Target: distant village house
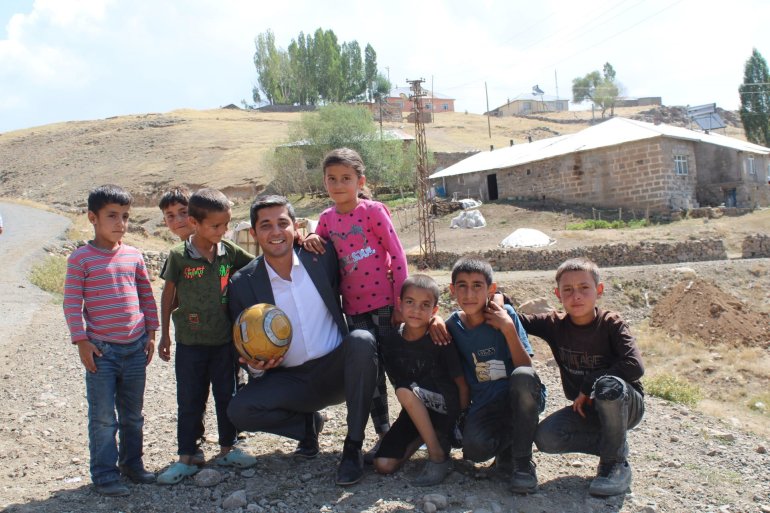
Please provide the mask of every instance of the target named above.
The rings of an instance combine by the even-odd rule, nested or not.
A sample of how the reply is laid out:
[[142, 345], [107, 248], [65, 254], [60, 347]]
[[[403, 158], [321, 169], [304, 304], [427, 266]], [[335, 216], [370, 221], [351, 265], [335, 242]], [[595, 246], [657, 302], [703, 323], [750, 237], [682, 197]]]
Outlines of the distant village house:
[[489, 114], [495, 116], [502, 117], [518, 115], [527, 115], [552, 112], [559, 112], [569, 110], [569, 101], [566, 99], [544, 94], [525, 93], [519, 95], [513, 99], [509, 99], [506, 103], [490, 111]]
[[488, 201], [503, 198], [553, 200], [568, 203], [655, 212], [692, 209], [700, 206], [763, 207], [770, 205], [770, 186], [768, 182], [770, 149], [740, 140], [713, 133], [697, 132], [684, 128], [661, 124], [654, 124], [616, 117], [573, 134], [555, 137], [476, 154], [431, 175], [432, 184], [449, 195], [468, 196]]
[[[439, 93], [426, 90], [426, 94], [423, 98], [423, 109], [434, 113], [447, 112], [454, 112], [455, 108], [454, 105], [455, 99]], [[399, 108], [402, 113], [411, 113], [414, 108], [414, 103], [409, 99], [412, 92], [410, 88], [404, 87], [402, 88], [396, 88], [390, 91], [389, 95], [386, 99], [386, 103]]]

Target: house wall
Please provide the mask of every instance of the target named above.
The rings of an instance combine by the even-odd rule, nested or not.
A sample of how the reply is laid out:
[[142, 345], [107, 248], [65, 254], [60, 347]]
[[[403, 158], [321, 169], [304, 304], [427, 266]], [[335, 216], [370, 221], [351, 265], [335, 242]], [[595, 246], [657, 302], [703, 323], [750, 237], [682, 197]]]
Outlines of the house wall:
[[545, 112], [558, 112], [568, 110], [568, 99], [561, 100], [545, 101], [542, 102], [534, 96], [532, 100], [516, 100], [509, 102], [495, 110], [493, 114], [497, 116], [503, 116], [524, 115]]
[[[454, 99], [432, 98], [428, 96], [423, 97], [423, 110], [439, 113], [442, 112], [454, 112]], [[398, 97], [389, 97], [385, 100], [387, 104], [392, 105], [400, 109], [401, 112], [412, 112], [414, 108], [414, 102], [413, 102], [407, 98], [405, 99]]]
[[641, 97], [639, 98], [620, 98], [615, 101], [615, 107], [624, 107], [647, 106], [657, 106], [662, 105], [662, 97]]
[[[698, 201], [703, 205], [715, 206], [726, 203], [729, 191], [734, 189], [736, 204], [732, 206], [747, 208], [770, 205], [770, 186], [768, 186], [768, 167], [770, 160], [767, 156], [737, 151], [711, 144], [697, 144], [696, 151], [696, 158], [699, 164], [697, 191]], [[748, 160], [750, 156], [754, 159], [755, 175], [749, 172]]]
[[[488, 200], [487, 175], [496, 173], [499, 196], [534, 200], [551, 199], [571, 203], [644, 210], [648, 208], [653, 212], [664, 212], [671, 209], [690, 208], [697, 206], [695, 194], [696, 172], [693, 143], [656, 138], [607, 148], [592, 150], [499, 170], [447, 177], [445, 181], [448, 196], [457, 191], [461, 197], [468, 196]], [[688, 176], [677, 176], [674, 172], [673, 157], [676, 153], [688, 155], [690, 164]]]

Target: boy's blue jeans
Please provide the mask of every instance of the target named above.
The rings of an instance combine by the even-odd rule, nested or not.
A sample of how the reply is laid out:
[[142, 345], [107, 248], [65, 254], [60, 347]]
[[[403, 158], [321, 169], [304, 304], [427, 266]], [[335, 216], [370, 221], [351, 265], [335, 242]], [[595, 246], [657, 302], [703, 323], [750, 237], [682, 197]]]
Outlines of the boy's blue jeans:
[[515, 458], [531, 456], [533, 442], [538, 423], [539, 413], [543, 411], [545, 404], [545, 396], [544, 389], [539, 377], [532, 367], [516, 367], [508, 379], [508, 393], [491, 402], [471, 411], [466, 419], [463, 434], [463, 457], [475, 462], [481, 462], [500, 455], [506, 451], [510, 451], [510, 455]]
[[[102, 357], [94, 357], [97, 373], [85, 372], [88, 409], [88, 421], [91, 477], [94, 484], [101, 485], [118, 480], [120, 476], [118, 464], [134, 469], [142, 467], [143, 443], [143, 398], [145, 389], [146, 367], [146, 359], [145, 348], [148, 338], [146, 334], [135, 341], [127, 344], [115, 344], [92, 339], [91, 342], [102, 352]], [[116, 432], [120, 438], [116, 446]]]
[[595, 382], [592, 394], [593, 406], [584, 408], [586, 418], [582, 417], [569, 406], [555, 412], [542, 421], [538, 427], [535, 442], [540, 451], [547, 453], [560, 453], [577, 452], [598, 455], [602, 463], [613, 463], [626, 461], [628, 450], [626, 439], [627, 431], [640, 423], [644, 413], [644, 404], [642, 395], [633, 387], [620, 378], [613, 376], [603, 376]]

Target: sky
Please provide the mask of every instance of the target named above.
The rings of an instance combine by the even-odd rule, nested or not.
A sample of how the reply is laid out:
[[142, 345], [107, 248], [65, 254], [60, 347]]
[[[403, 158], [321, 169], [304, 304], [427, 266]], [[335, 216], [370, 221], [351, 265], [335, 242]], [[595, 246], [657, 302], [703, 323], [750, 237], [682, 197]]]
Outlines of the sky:
[[754, 47], [770, 59], [770, 3], [766, 0], [737, 0], [730, 2], [704, 2], [700, 0], [541, 0], [535, 3], [518, 0], [392, 0], [388, 2], [295, 0], [0, 0], [0, 133], [57, 122], [166, 111], [182, 108], [209, 109], [249, 101], [257, 78], [253, 64], [254, 40], [259, 34], [272, 29], [277, 45], [284, 48], [302, 32], [311, 33], [320, 28], [333, 30], [340, 42], [357, 40], [362, 48], [369, 42], [377, 53], [379, 70], [397, 87], [405, 87], [407, 79], [424, 78], [426, 88], [455, 99], [455, 110], [482, 113], [492, 109], [521, 94], [530, 94], [535, 84], [548, 95], [571, 98], [571, 80], [612, 63], [624, 97], [661, 96], [665, 105], [697, 105], [711, 103], [730, 110], [739, 108], [738, 86], [743, 82], [743, 68]]

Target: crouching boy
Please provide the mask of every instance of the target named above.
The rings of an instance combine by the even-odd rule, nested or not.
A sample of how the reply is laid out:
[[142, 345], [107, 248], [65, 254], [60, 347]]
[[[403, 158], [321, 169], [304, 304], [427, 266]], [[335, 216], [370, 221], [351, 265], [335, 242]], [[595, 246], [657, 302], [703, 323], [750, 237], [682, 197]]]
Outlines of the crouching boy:
[[377, 472], [387, 474], [395, 472], [410, 458], [423, 442], [427, 445], [429, 460], [412, 484], [419, 486], [438, 485], [450, 471], [450, 435], [460, 410], [467, 407], [469, 399], [468, 389], [455, 346], [435, 345], [427, 332], [431, 319], [438, 309], [439, 288], [430, 276], [416, 274], [404, 280], [398, 305], [404, 321], [397, 333], [384, 337], [381, 350], [385, 367], [402, 409], [396, 421], [383, 437], [380, 447], [375, 454], [374, 465]]
[[589, 493], [598, 496], [610, 496], [625, 493], [631, 485], [631, 470], [627, 460], [628, 455], [627, 432], [641, 421], [644, 412], [643, 389], [639, 380], [644, 372], [641, 356], [628, 326], [617, 313], [602, 310], [595, 305], [603, 290], [597, 265], [588, 259], [576, 258], [562, 263], [556, 273], [556, 293], [565, 311], [521, 316], [522, 323], [529, 334], [538, 336], [547, 342], [559, 367], [565, 396], [574, 403], [550, 415], [540, 423], [534, 440], [540, 451], [547, 453], [581, 452], [600, 456], [598, 471], [589, 488]]
[[459, 352], [471, 393], [471, 405], [467, 413], [462, 434], [463, 454], [465, 458], [475, 462], [482, 462], [494, 457], [497, 469], [510, 479], [510, 489], [517, 494], [534, 492], [538, 483], [532, 459], [532, 446], [539, 414], [544, 408], [545, 390], [531, 365], [531, 350], [526, 333], [521, 327], [516, 312], [509, 306], [501, 306], [490, 300], [496, 290], [489, 262], [474, 258], [462, 258], [453, 265], [451, 290], [461, 310], [452, 314], [446, 321], [446, 326]]

